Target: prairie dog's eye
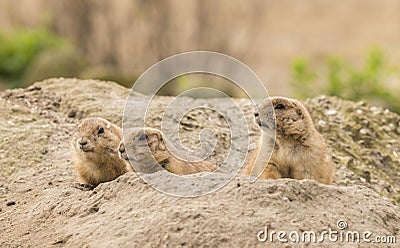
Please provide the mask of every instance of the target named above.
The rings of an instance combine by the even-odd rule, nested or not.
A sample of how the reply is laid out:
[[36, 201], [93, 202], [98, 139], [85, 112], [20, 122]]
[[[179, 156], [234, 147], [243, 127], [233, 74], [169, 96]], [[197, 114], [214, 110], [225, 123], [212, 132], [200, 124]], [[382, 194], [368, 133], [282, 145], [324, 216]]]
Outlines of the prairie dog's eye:
[[97, 135], [100, 136], [104, 134], [104, 128], [100, 127], [99, 128], [97, 132]]
[[274, 109], [285, 109], [285, 106], [282, 104], [277, 104]]
[[147, 139], [148, 138], [147, 134], [141, 134], [138, 139], [138, 140], [142, 141]]

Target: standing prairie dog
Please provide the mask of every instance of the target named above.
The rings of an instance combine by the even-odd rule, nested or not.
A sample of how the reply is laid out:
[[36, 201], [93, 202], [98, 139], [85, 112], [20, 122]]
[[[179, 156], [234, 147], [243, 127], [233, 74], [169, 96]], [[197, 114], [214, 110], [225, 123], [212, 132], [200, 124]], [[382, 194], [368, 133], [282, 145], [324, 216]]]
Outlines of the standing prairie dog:
[[[265, 179], [268, 178], [275, 179], [282, 178], [305, 179], [313, 179], [322, 183], [327, 184], [333, 183], [334, 165], [328, 152], [326, 143], [323, 137], [315, 128], [310, 115], [303, 104], [297, 100], [283, 97], [272, 97], [264, 102], [263, 102], [255, 113], [255, 118], [257, 123], [261, 128], [264, 134], [271, 133], [272, 125], [270, 124], [276, 122], [276, 134], [275, 145], [270, 159], [260, 177]], [[270, 142], [265, 135], [262, 135], [263, 142]], [[244, 173], [249, 175], [250, 168], [246, 168]]]
[[118, 146], [122, 138], [122, 132], [120, 128], [114, 124], [102, 118], [85, 118], [78, 127], [78, 131], [76, 137], [74, 137], [71, 143], [73, 151], [73, 161], [81, 182], [88, 185], [95, 186], [101, 183], [113, 180], [125, 173], [132, 170], [129, 164], [125, 160], [120, 158], [118, 152]]
[[[127, 130], [123, 141], [121, 141], [118, 149], [121, 158], [131, 162], [137, 172], [146, 173], [152, 173], [164, 169], [172, 173], [182, 175], [193, 174], [201, 172], [211, 172], [217, 169], [218, 167], [206, 161], [192, 162], [181, 159], [173, 155], [167, 148], [165, 142], [163, 134], [159, 129], [147, 128], [132, 128]], [[174, 152], [178, 152], [175, 149]]]

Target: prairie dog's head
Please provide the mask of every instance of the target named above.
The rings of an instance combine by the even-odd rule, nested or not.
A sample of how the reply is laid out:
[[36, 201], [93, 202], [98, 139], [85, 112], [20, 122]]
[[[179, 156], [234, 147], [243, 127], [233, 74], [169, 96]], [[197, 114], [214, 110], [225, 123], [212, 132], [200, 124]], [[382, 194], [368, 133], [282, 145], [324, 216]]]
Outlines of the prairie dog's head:
[[135, 154], [139, 154], [144, 153], [150, 149], [151, 153], [155, 153], [158, 151], [164, 151], [165, 149], [162, 132], [159, 130], [152, 128], [132, 128], [127, 130], [125, 134], [124, 143], [120, 144], [119, 151], [122, 156], [126, 156], [126, 152], [125, 148], [128, 146]]
[[284, 97], [271, 97], [263, 102], [258, 108], [258, 111], [255, 112], [255, 117], [258, 124], [263, 130], [272, 128], [271, 124], [273, 119], [276, 124], [276, 131], [277, 137], [290, 137], [295, 139], [302, 138], [306, 137], [309, 132], [315, 130], [310, 116], [304, 105], [300, 102], [298, 100]]
[[164, 159], [165, 159], [166, 153], [165, 154], [166, 149], [163, 138], [163, 134], [159, 129], [147, 128], [131, 128], [127, 130], [124, 130], [124, 136], [123, 141], [121, 141], [118, 148], [119, 156], [124, 159], [130, 161], [135, 169], [140, 172], [147, 173], [151, 173], [160, 169], [159, 165], [158, 163]]
[[87, 158], [92, 159], [101, 159], [101, 157], [117, 155], [117, 148], [119, 143], [122, 138], [122, 132], [120, 128], [114, 124], [102, 118], [97, 117], [95, 118], [87, 118], [82, 121], [78, 127], [78, 131], [73, 141], [73, 146], [76, 153]]

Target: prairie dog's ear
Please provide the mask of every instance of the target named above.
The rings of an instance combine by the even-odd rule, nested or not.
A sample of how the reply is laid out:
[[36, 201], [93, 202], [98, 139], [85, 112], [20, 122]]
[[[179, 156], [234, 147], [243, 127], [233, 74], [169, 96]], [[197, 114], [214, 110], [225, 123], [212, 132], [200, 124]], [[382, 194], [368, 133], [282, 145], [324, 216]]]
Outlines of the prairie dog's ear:
[[299, 107], [296, 111], [296, 113], [300, 116], [304, 115], [303, 114], [301, 109]]

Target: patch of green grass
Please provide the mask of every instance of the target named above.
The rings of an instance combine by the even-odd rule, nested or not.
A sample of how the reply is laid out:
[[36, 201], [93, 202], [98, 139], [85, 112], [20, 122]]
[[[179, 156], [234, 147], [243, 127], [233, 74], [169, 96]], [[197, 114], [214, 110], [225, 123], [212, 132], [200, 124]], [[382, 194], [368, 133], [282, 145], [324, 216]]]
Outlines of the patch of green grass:
[[66, 41], [42, 28], [39, 29], [27, 30], [20, 29], [9, 32], [0, 32], [0, 76], [8, 81], [13, 87], [19, 86], [21, 77], [24, 72], [34, 58], [43, 50], [65, 45]]
[[[385, 54], [378, 48], [372, 48], [361, 66], [356, 66], [345, 62], [341, 57], [335, 56], [328, 56], [319, 70], [312, 66], [310, 62], [304, 58], [297, 58], [292, 61], [292, 84], [294, 87], [296, 97], [305, 98], [323, 94], [327, 95], [336, 96], [354, 101], [363, 100], [378, 102], [393, 111], [400, 113], [400, 98], [398, 97], [400, 93], [400, 68], [389, 65]], [[389, 80], [395, 80], [395, 87], [388, 85]]]

